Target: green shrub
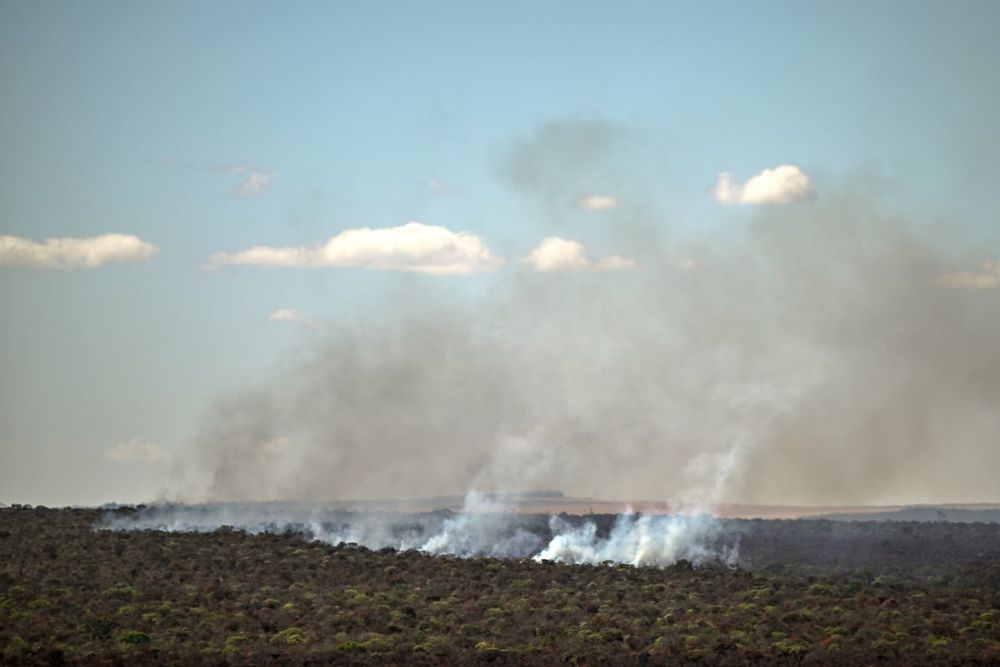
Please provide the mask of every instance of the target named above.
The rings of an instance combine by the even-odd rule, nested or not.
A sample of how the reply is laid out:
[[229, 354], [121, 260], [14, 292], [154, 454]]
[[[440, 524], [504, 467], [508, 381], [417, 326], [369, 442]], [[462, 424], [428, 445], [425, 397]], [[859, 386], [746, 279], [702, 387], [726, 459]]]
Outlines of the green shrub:
[[145, 633], [134, 630], [128, 630], [119, 634], [117, 638], [118, 642], [126, 644], [146, 644], [151, 642], [151, 638]]
[[349, 640], [341, 643], [336, 646], [336, 650], [344, 652], [361, 652], [366, 650], [365, 644], [362, 642], [354, 640]]
[[135, 598], [138, 594], [138, 592], [134, 587], [120, 584], [106, 589], [102, 593], [105, 598], [118, 599], [126, 600]]
[[807, 647], [802, 644], [801, 643], [789, 640], [781, 640], [772, 645], [775, 651], [780, 654], [793, 656], [804, 655], [808, 651]]
[[295, 626], [291, 626], [277, 633], [276, 638], [281, 642], [288, 645], [304, 644], [308, 642], [306, 635], [302, 628]]
[[239, 644], [247, 641], [248, 637], [242, 634], [229, 635], [225, 641], [223, 652], [225, 654], [233, 655], [239, 652]]

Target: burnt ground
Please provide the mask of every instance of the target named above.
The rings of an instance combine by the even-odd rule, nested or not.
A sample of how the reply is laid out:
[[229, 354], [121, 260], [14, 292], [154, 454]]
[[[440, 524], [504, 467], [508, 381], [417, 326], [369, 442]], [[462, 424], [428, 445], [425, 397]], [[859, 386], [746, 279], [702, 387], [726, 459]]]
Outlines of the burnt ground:
[[[739, 539], [739, 566], [677, 564], [663, 569], [622, 566], [575, 566], [517, 560], [463, 559], [309, 542], [293, 532], [255, 536], [227, 529], [204, 533], [94, 531], [102, 513], [91, 509], [2, 508], [0, 514], [0, 659], [6, 664], [481, 664], [746, 664], [760, 662], [784, 664], [1000, 664], [1000, 524], [791, 521], [725, 521], [719, 539]], [[590, 516], [607, 532], [613, 516]]]

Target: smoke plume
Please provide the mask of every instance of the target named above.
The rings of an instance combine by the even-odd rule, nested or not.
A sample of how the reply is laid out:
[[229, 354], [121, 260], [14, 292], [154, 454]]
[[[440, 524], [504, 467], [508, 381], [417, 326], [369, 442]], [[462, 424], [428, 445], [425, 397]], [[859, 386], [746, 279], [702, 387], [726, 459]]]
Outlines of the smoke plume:
[[319, 504], [283, 503], [218, 503], [199, 505], [153, 505], [131, 513], [108, 513], [99, 528], [114, 530], [154, 530], [170, 532], [211, 532], [223, 527], [254, 533], [290, 533], [332, 545], [357, 544], [373, 549], [415, 550], [434, 555], [520, 559], [579, 564], [625, 563], [637, 566], [665, 566], [684, 558], [695, 564], [708, 562], [737, 563], [738, 535], [723, 535], [722, 522], [710, 515], [637, 516], [629, 512], [616, 518], [609, 530], [602, 530], [594, 519], [512, 513], [502, 499], [471, 491], [460, 513], [354, 512]]
[[[390, 304], [335, 324], [303, 362], [222, 401], [209, 414], [183, 468], [185, 484], [173, 484], [166, 494], [171, 499], [225, 501], [293, 500], [306, 502], [434, 496], [472, 490], [465, 511], [402, 539], [383, 525], [352, 524], [347, 534], [314, 532], [318, 539], [407, 546], [441, 554], [516, 554], [576, 562], [660, 563], [676, 558], [703, 558], [713, 527], [705, 514], [716, 501], [808, 504], [995, 500], [1000, 428], [1000, 314], [995, 291], [950, 289], [940, 283], [959, 261], [976, 266], [976, 254], [944, 256], [918, 221], [897, 214], [866, 186], [814, 180], [823, 195], [807, 206], [718, 211], [719, 220], [699, 235], [672, 236], [671, 208], [652, 177], [628, 169], [638, 146], [633, 133], [606, 123], [555, 122], [509, 147], [498, 160], [498, 174], [515, 192], [538, 205], [537, 235], [526, 248], [555, 233], [584, 242], [597, 253], [635, 258], [637, 271], [540, 274], [512, 267], [491, 278], [473, 300], [426, 281], [402, 281]], [[519, 533], [490, 502], [491, 494], [546, 488], [588, 498], [673, 500], [701, 510], [676, 517], [624, 516], [609, 535], [553, 519], [543, 543], [535, 532]], [[617, 205], [597, 216], [581, 213], [575, 204], [581, 193], [614, 191]]]

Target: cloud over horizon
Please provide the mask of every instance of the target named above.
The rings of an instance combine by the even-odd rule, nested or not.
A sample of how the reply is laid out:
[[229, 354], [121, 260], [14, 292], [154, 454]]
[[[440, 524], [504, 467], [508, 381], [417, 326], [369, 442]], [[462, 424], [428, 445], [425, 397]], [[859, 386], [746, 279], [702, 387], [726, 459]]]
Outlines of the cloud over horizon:
[[552, 236], [546, 238], [522, 261], [524, 265], [537, 272], [592, 272], [634, 270], [638, 267], [635, 261], [618, 255], [612, 255], [596, 259], [589, 256], [584, 245], [579, 242]]
[[575, 203], [578, 209], [593, 211], [599, 211], [613, 208], [617, 206], [617, 201], [615, 197], [604, 195], [593, 194], [579, 197]]
[[1000, 286], [1000, 259], [982, 261], [979, 272], [955, 272], [942, 275], [939, 280], [939, 284], [945, 287], [954, 288], [988, 289]]
[[149, 258], [158, 251], [157, 247], [133, 235], [113, 233], [84, 238], [49, 238], [42, 242], [11, 235], [0, 236], [0, 266], [60, 270], [97, 268], [109, 263], [142, 261]]
[[104, 459], [119, 463], [139, 463], [154, 464], [163, 462], [166, 458], [165, 453], [160, 445], [135, 438], [131, 438], [116, 444], [104, 452]]
[[252, 169], [238, 188], [238, 193], [245, 197], [259, 194], [266, 190], [270, 185], [274, 176], [273, 172], [268, 172], [256, 169]]
[[289, 322], [303, 326], [312, 329], [320, 329], [319, 325], [313, 320], [300, 314], [295, 309], [289, 308], [278, 308], [268, 317], [268, 321], [273, 322]]
[[212, 255], [206, 267], [210, 269], [236, 265], [275, 268], [301, 268], [350, 267], [440, 275], [451, 274], [466, 274], [493, 271], [503, 265], [503, 260], [494, 256], [480, 237], [470, 232], [455, 232], [443, 227], [410, 222], [399, 227], [347, 229], [330, 238], [326, 243], [313, 246], [281, 247], [256, 246], [235, 253], [219, 252]]
[[784, 205], [806, 201], [814, 197], [815, 191], [810, 178], [795, 165], [781, 165], [771, 169], [765, 169], [742, 184], [735, 183], [731, 172], [721, 172], [713, 192], [716, 201], [724, 205]]
[[224, 173], [237, 174], [247, 174], [236, 190], [237, 194], [243, 197], [248, 197], [263, 193], [271, 184], [276, 174], [274, 171], [268, 170], [248, 162], [230, 166], [223, 169]]

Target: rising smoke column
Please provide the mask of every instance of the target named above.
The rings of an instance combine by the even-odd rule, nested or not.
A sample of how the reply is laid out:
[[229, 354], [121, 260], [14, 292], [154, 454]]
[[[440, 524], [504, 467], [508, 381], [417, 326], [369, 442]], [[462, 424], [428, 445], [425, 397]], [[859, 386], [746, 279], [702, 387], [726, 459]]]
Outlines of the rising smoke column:
[[[572, 121], [550, 124], [513, 143], [496, 169], [514, 195], [537, 204], [539, 233], [523, 250], [549, 235], [582, 238], [599, 253], [634, 257], [641, 270], [631, 272], [538, 274], [512, 269], [494, 278], [489, 290], [465, 301], [440, 282], [403, 281], [392, 295], [392, 309], [381, 303], [333, 326], [301, 363], [219, 403], [194, 441], [187, 467], [192, 486], [171, 488], [170, 497], [223, 500], [306, 500], [429, 496], [481, 489], [476, 483], [505, 439], [543, 433], [536, 453], [558, 461], [537, 478], [537, 488], [558, 488], [571, 495], [624, 499], [715, 500], [808, 504], [921, 500], [982, 500], [996, 488], [990, 472], [1000, 461], [994, 438], [1000, 427], [1000, 354], [1000, 308], [991, 307], [995, 292], [946, 289], [937, 280], [956, 264], [923, 235], [915, 221], [892, 213], [869, 187], [816, 181], [820, 196], [808, 204], [741, 214], [687, 240], [672, 239], [670, 214], [657, 184], [629, 164], [646, 164], [634, 133], [608, 124]], [[718, 476], [704, 461], [724, 458], [734, 442], [747, 442], [742, 464], [719, 491]], [[585, 192], [614, 192], [617, 204], [595, 215], [573, 204]], [[686, 270], [678, 270], [677, 257], [694, 258]]]

